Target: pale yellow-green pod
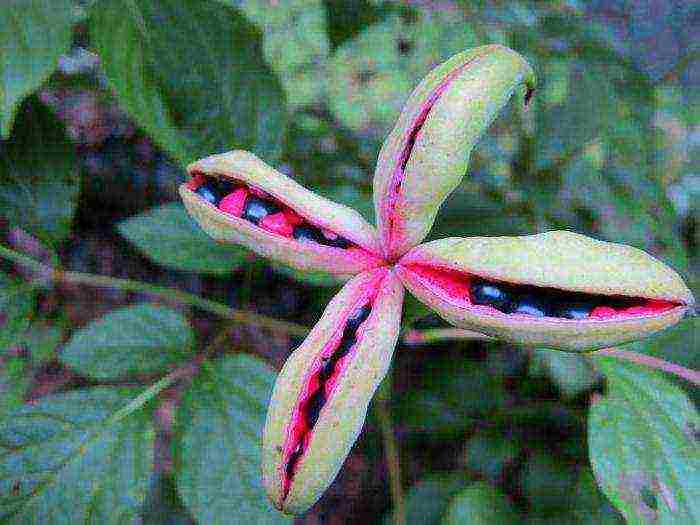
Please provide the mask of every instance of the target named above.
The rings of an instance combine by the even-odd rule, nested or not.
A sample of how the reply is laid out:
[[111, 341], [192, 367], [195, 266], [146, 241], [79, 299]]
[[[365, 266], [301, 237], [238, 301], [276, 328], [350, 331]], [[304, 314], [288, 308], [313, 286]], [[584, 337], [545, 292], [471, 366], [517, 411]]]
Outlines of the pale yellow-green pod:
[[[181, 185], [179, 191], [188, 212], [209, 235], [218, 241], [242, 245], [263, 256], [286, 264], [300, 270], [325, 272], [346, 279], [363, 271], [383, 265], [376, 229], [355, 210], [325, 198], [305, 188], [289, 177], [277, 171], [249, 152], [239, 150], [207, 157], [189, 165], [188, 172], [192, 178], [190, 183]], [[301, 242], [291, 234], [294, 225], [283, 219], [283, 224], [276, 223], [277, 231], [266, 229], [241, 217], [242, 209], [232, 211], [235, 206], [230, 206], [226, 211], [197, 195], [196, 188], [206, 182], [224, 180], [235, 186], [242, 186], [267, 200], [281, 210], [291, 211], [294, 217], [303, 219], [305, 225], [313, 227], [315, 232], [328, 231], [348, 241], [349, 248], [342, 249], [314, 242]]]
[[[591, 350], [641, 339], [675, 324], [692, 310], [695, 304], [694, 296], [675, 271], [643, 251], [633, 247], [597, 240], [568, 231], [554, 231], [536, 235], [513, 237], [448, 238], [427, 243], [413, 249], [401, 259], [396, 271], [406, 288], [453, 325], [516, 343], [574, 351]], [[489, 285], [490, 300], [482, 303], [475, 294], [483, 291]]]
[[519, 85], [526, 85], [526, 101], [535, 86], [535, 76], [531, 67], [523, 57], [511, 49], [498, 45], [488, 45], [462, 52], [436, 68], [419, 84], [409, 98], [396, 124], [381, 148], [374, 178], [374, 200], [379, 232], [385, 255], [390, 260], [394, 260], [422, 241], [429, 232], [441, 204], [458, 185], [466, 172], [471, 150]]
[[263, 481], [271, 501], [278, 509], [291, 514], [302, 513], [315, 503], [335, 478], [362, 429], [369, 403], [389, 368], [399, 333], [404, 289], [391, 268], [381, 268], [366, 272], [350, 280], [332, 300], [315, 326], [300, 347], [295, 350], [286, 362], [277, 379], [268, 411], [263, 440]]

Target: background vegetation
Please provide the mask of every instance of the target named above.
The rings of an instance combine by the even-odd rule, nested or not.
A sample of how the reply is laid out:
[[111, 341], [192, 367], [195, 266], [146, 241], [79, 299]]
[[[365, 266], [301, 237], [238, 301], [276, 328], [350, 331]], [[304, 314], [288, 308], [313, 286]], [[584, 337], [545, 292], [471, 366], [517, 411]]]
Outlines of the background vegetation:
[[[0, 10], [0, 323], [0, 521], [15, 523], [277, 523], [286, 519], [269, 508], [259, 476], [260, 434], [275, 373], [338, 288], [327, 276], [302, 274], [260, 259], [241, 248], [217, 245], [200, 232], [186, 215], [175, 193], [188, 161], [233, 148], [248, 149], [320, 193], [360, 210], [372, 221], [371, 179], [378, 148], [413, 86], [433, 66], [464, 48], [495, 41], [515, 48], [535, 65], [541, 84], [527, 115], [509, 109], [476, 147], [469, 175], [445, 206], [431, 236], [525, 234], [561, 227], [644, 248], [678, 269], [698, 295], [699, 122], [697, 33], [700, 10], [690, 2], [473, 1], [161, 0], [38, 1], [10, 0]], [[393, 369], [340, 476], [319, 503], [299, 522], [461, 523], [490, 509], [500, 512], [500, 522], [555, 523], [700, 522], [698, 391], [674, 376], [611, 357], [591, 357], [441, 337], [444, 324], [411, 299], [404, 308], [405, 330]], [[659, 337], [623, 349], [695, 370], [700, 364], [697, 320], [688, 320]]]

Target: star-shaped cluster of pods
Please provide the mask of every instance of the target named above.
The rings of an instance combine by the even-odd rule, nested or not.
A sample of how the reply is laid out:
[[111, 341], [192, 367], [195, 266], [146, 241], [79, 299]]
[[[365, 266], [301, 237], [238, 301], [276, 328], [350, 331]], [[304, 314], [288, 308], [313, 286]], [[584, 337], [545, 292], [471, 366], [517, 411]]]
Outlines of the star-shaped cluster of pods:
[[399, 333], [405, 289], [453, 325], [515, 343], [574, 351], [594, 349], [640, 339], [678, 322], [694, 305], [693, 295], [675, 271], [637, 248], [600, 241], [569, 231], [553, 231], [530, 236], [447, 238], [423, 244], [441, 205], [465, 175], [472, 147], [516, 90], [523, 92], [526, 105], [536, 83], [533, 70], [521, 55], [503, 46], [491, 45], [464, 51], [435, 68], [414, 90], [380, 151], [373, 186], [377, 228], [365, 221], [358, 212], [313, 193], [245, 151], [234, 151], [205, 158], [187, 167], [192, 179], [179, 189], [187, 209], [206, 232], [219, 241], [241, 244], [261, 255], [302, 270], [326, 272], [347, 280], [302, 344], [290, 356], [276, 380], [263, 436], [263, 481], [273, 505], [289, 513], [301, 513], [313, 505], [335, 478], [360, 432], [373, 394], [388, 371]]

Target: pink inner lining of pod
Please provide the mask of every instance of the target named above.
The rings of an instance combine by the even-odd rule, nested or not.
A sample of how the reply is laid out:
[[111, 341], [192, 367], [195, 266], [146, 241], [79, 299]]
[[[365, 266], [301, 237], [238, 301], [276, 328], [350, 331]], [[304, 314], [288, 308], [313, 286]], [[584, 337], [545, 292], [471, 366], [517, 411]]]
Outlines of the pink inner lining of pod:
[[[345, 371], [356, 355], [358, 345], [362, 342], [366, 329], [366, 324], [373, 316], [372, 308], [382, 283], [387, 275], [386, 271], [380, 271], [367, 282], [351, 308], [348, 309], [332, 336], [310, 364], [305, 381], [293, 411], [291, 419], [287, 427], [285, 443], [283, 447], [282, 460], [283, 500], [288, 495], [293, 477], [304, 459], [304, 455], [314, 435], [314, 427], [309, 427], [307, 419], [310, 399], [322, 388], [325, 401], [319, 412], [324, 410], [336, 391], [340, 380]], [[333, 361], [333, 355], [339, 350], [349, 318], [360, 309], [369, 306], [370, 313], [359, 325], [354, 333], [355, 341], [342, 357]], [[331, 376], [322, 379], [321, 373], [324, 367], [329, 362], [335, 362]]]
[[[550, 288], [501, 282], [472, 275], [453, 269], [413, 263], [400, 266], [424, 287], [447, 302], [456, 306], [473, 310], [478, 313], [497, 315], [517, 315], [524, 318], [526, 314], [505, 313], [491, 306], [473, 303], [470, 286], [474, 280], [502, 285], [517, 291], [519, 289], [525, 290], [524, 295], [530, 295], [556, 293], [560, 300], [568, 293], [578, 301], [583, 294]], [[596, 294], [584, 294], [592, 300], [598, 303], [584, 320], [618, 319], [661, 314], [681, 305], [670, 301], [637, 297], [608, 296]], [[559, 321], [581, 321], [548, 315], [543, 319], [555, 319]], [[615, 304], [621, 301], [625, 304]]]
[[[245, 220], [244, 213], [246, 203], [251, 196], [261, 199], [275, 207], [276, 211], [269, 214], [256, 223], [248, 221], [252, 225], [264, 230], [269, 233], [315, 247], [340, 249], [347, 256], [357, 259], [367, 259], [368, 267], [384, 265], [383, 261], [370, 250], [361, 246], [337, 233], [317, 225], [305, 217], [300, 216], [296, 211], [283, 202], [269, 194], [242, 182], [229, 179], [221, 179], [235, 186], [230, 192], [223, 196], [215, 207], [220, 211], [230, 216]], [[185, 186], [194, 193], [209, 180], [218, 181], [215, 177], [209, 177], [200, 173], [194, 173], [191, 179]], [[306, 234], [302, 238], [294, 233], [300, 229], [305, 230]], [[214, 206], [211, 202], [207, 204]]]

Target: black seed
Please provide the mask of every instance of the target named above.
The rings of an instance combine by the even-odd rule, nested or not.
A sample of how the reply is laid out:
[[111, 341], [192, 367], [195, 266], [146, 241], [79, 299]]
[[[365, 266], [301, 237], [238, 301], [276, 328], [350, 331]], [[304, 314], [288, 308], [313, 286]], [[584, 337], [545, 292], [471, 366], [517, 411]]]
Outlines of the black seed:
[[607, 298], [605, 305], [620, 310], [639, 305], [638, 300], [634, 298], [617, 296], [618, 297], [611, 297]]
[[583, 319], [589, 317], [591, 311], [595, 308], [596, 304], [592, 301], [588, 301], [578, 300], [580, 301], [558, 302], [553, 309], [553, 316], [571, 319]]
[[309, 428], [313, 428], [317, 422], [320, 412], [326, 401], [322, 387], [307, 400], [305, 417]]
[[325, 238], [324, 237], [319, 229], [312, 226], [306, 225], [302, 225], [300, 226], [296, 226], [293, 231], [293, 237], [298, 240], [303, 242], [306, 241], [310, 241], [322, 244]]
[[470, 287], [471, 296], [473, 304], [491, 306], [499, 310], [504, 311], [508, 310], [510, 305], [511, 300], [509, 295], [503, 287], [495, 284], [481, 281], [474, 281]]
[[370, 305], [366, 305], [359, 308], [352, 313], [348, 318], [346, 324], [345, 330], [345, 334], [349, 333], [354, 334], [358, 327], [367, 319], [371, 312], [371, 308]]
[[324, 362], [319, 372], [319, 379], [322, 381], [329, 379], [333, 374], [335, 368], [336, 360], [329, 358], [324, 358]]
[[254, 196], [249, 196], [246, 201], [242, 217], [247, 220], [255, 224], [257, 224], [268, 215], [275, 213], [280, 210], [274, 203], [260, 199]]
[[229, 180], [220, 179], [216, 182], [217, 190], [221, 196], [225, 196], [233, 192], [236, 187], [235, 183]]
[[218, 191], [215, 184], [210, 181], [206, 181], [206, 182], [197, 188], [195, 192], [206, 201], [214, 205], [218, 205], [218, 204], [221, 199], [221, 195]]
[[329, 246], [338, 248], [345, 249], [351, 246], [351, 242], [344, 238], [339, 236], [334, 239], [330, 239], [324, 236], [322, 244]]
[[545, 317], [547, 313], [548, 309], [546, 301], [536, 296], [530, 295], [526, 295], [517, 299], [514, 303], [514, 307], [512, 313], [524, 314], [539, 317]]
[[338, 360], [348, 353], [348, 352], [355, 343], [356, 341], [354, 335], [350, 336], [344, 335], [338, 348], [334, 354], [333, 359], [337, 361]]
[[285, 468], [286, 472], [288, 478], [292, 477], [297, 463], [302, 454], [302, 446], [300, 442], [294, 450], [290, 456]]

